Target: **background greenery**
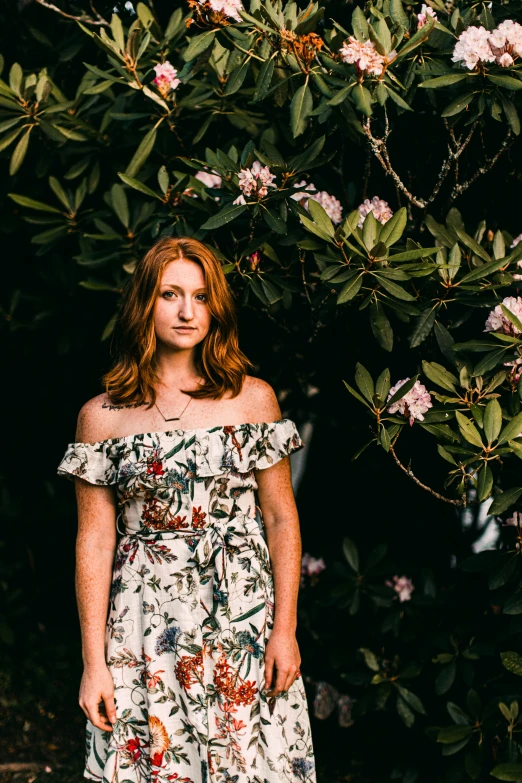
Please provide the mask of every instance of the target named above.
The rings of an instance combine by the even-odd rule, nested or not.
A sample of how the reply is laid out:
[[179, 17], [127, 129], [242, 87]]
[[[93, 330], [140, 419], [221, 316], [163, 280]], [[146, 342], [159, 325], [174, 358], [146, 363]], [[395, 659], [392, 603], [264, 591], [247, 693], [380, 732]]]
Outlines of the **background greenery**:
[[[71, 3], [18, 2], [1, 8], [3, 71], [0, 87], [1, 206], [5, 281], [2, 294], [8, 393], [4, 404], [2, 498], [5, 533], [0, 564], [1, 754], [5, 779], [70, 779], [82, 773], [83, 716], [76, 704], [81, 658], [73, 590], [74, 496], [54, 475], [84, 400], [100, 392], [99, 379], [110, 364], [110, 334], [119, 293], [138, 258], [160, 235], [195, 235], [217, 252], [239, 301], [242, 347], [278, 393], [286, 416], [315, 423], [306, 469], [298, 494], [304, 551], [324, 559], [327, 568], [315, 577], [305, 576], [300, 598], [299, 633], [320, 781], [405, 781], [522, 780], [517, 704], [522, 696], [520, 527], [495, 523], [487, 552], [473, 553], [484, 531], [476, 500], [494, 502], [493, 511], [503, 522], [520, 507], [520, 397], [518, 379], [504, 363], [520, 356], [520, 320], [505, 312], [512, 334], [483, 334], [487, 313], [506, 296], [519, 296], [516, 272], [522, 246], [509, 247], [522, 229], [520, 218], [519, 64], [504, 69], [494, 63], [470, 72], [450, 60], [456, 39], [470, 24], [493, 28], [505, 19], [521, 20], [520, 3], [430, 2], [439, 19], [416, 29], [420, 5], [384, 0], [369, 4], [248, 2], [241, 23], [191, 3], [151, 3]], [[433, 409], [413, 426], [386, 411], [389, 383], [418, 376], [432, 393]], [[350, 34], [372, 42], [389, 64], [380, 77], [357, 73], [338, 53]], [[258, 160], [276, 176], [265, 197], [233, 205], [240, 193], [238, 173]], [[306, 207], [291, 197], [303, 179], [341, 201], [343, 220], [333, 223], [313, 198]], [[395, 215], [383, 226], [370, 215], [359, 230], [357, 205], [374, 196], [387, 200]], [[155, 83], [153, 66], [166, 60], [178, 70], [179, 86], [162, 94]], [[385, 582], [396, 575], [408, 575], [415, 587], [404, 603]], [[194, 174], [206, 169], [222, 176], [222, 187], [209, 190]], [[351, 726], [339, 726], [339, 694], [347, 698]]]

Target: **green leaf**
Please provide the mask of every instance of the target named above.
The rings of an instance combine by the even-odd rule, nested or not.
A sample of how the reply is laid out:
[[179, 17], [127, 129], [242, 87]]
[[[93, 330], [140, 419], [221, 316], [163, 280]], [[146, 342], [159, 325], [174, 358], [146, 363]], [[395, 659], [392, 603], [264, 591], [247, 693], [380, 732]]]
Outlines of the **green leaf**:
[[313, 199], [308, 199], [308, 210], [315, 223], [320, 226], [323, 230], [333, 238], [334, 238], [335, 232], [331, 221], [321, 204]]
[[417, 375], [407, 381], [395, 392], [387, 403], [388, 408], [393, 404], [401, 399], [411, 390], [417, 381], [418, 375]]
[[423, 360], [422, 363], [423, 372], [429, 379], [438, 385], [447, 390], [455, 393], [457, 385], [459, 384], [458, 378], [447, 370], [440, 364]]
[[257, 78], [254, 92], [252, 100], [254, 103], [263, 99], [271, 86], [275, 64], [273, 57], [265, 61], [261, 67]]
[[22, 206], [30, 208], [35, 210], [54, 213], [62, 214], [60, 209], [36, 200], [20, 195], [12, 193], [6, 194], [14, 201]]
[[490, 275], [497, 271], [502, 267], [507, 265], [507, 259], [498, 259], [482, 265], [474, 269], [465, 275], [460, 281], [461, 284], [473, 281]]
[[239, 616], [232, 619], [231, 622], [234, 623], [244, 620], [252, 616], [266, 607], [264, 602], [249, 610], [245, 613]]
[[144, 164], [152, 151], [156, 140], [157, 132], [156, 128], [152, 128], [143, 138], [138, 147], [125, 172], [128, 177], [134, 177]]
[[355, 276], [344, 285], [337, 298], [337, 303], [338, 305], [346, 303], [355, 297], [360, 290], [363, 280], [363, 272], [357, 276]]
[[487, 263], [490, 263], [492, 260], [485, 250], [483, 249], [481, 245], [477, 242], [462, 229], [458, 226], [454, 226], [453, 228], [463, 243], [465, 245], [475, 253], [479, 257]]
[[490, 773], [491, 776], [502, 781], [522, 781], [522, 763], [510, 762], [506, 762], [496, 765]]
[[512, 488], [503, 492], [495, 498], [488, 511], [489, 515], [494, 515], [501, 514], [514, 504], [522, 494], [522, 488]]
[[390, 247], [401, 238], [407, 223], [407, 211], [405, 207], [402, 207], [386, 222], [381, 230], [379, 239], [386, 244], [388, 248]]
[[483, 450], [483, 443], [479, 432], [470, 419], [469, 419], [459, 411], [455, 411], [455, 414], [460, 431], [464, 439], [471, 444]]
[[113, 207], [118, 217], [125, 228], [129, 228], [129, 212], [127, 198], [124, 188], [116, 183], [112, 186], [111, 193], [111, 198]]
[[185, 62], [189, 62], [195, 59], [213, 43], [216, 34], [219, 28], [216, 28], [205, 32], [192, 38], [189, 45], [182, 55]]
[[474, 377], [483, 375], [488, 371], [492, 369], [500, 362], [504, 359], [505, 355], [506, 348], [492, 351], [485, 355], [481, 360], [474, 368], [472, 374]]
[[12, 176], [18, 171], [22, 164], [28, 148], [29, 138], [31, 126], [30, 126], [18, 142], [11, 157], [9, 169], [9, 174]]
[[498, 445], [501, 445], [507, 441], [511, 440], [518, 437], [522, 432], [522, 411], [512, 418], [510, 422], [505, 426], [501, 433], [498, 441]]
[[268, 226], [274, 231], [279, 234], [287, 234], [287, 227], [285, 221], [278, 215], [272, 210], [267, 207], [263, 207], [262, 214], [263, 212], [263, 217]]
[[233, 70], [228, 79], [224, 91], [224, 95], [231, 95], [238, 91], [244, 82], [250, 66], [250, 60], [248, 59], [237, 68]]
[[379, 274], [380, 273], [375, 273], [375, 276], [378, 280], [381, 286], [385, 289], [391, 294], [398, 299], [406, 301], [416, 301], [416, 297], [412, 295], [400, 286], [394, 282]]
[[487, 74], [486, 78], [493, 83], [499, 86], [512, 90], [522, 90], [522, 81], [513, 77], [506, 75], [497, 75]]
[[437, 306], [433, 306], [423, 311], [416, 321], [412, 332], [409, 338], [410, 347], [412, 348], [417, 347], [424, 341], [431, 331], [436, 318]]
[[456, 73], [446, 75], [428, 79], [420, 83], [419, 87], [431, 89], [442, 87], [446, 87], [457, 83], [470, 77], [470, 75], [465, 73], [458, 74]]
[[484, 415], [484, 431], [489, 445], [496, 440], [500, 432], [502, 424], [502, 411], [499, 403], [497, 399], [492, 399], [487, 404]]
[[490, 496], [493, 486], [493, 475], [487, 464], [483, 464], [478, 473], [477, 486], [479, 501], [484, 501]]
[[370, 323], [373, 334], [379, 345], [386, 351], [391, 352], [393, 347], [393, 331], [391, 325], [383, 307], [379, 301], [376, 302], [372, 301], [370, 308]]
[[353, 100], [356, 108], [368, 117], [372, 116], [372, 110], [371, 106], [372, 102], [372, 98], [370, 92], [362, 84], [358, 83], [354, 88], [352, 92]]
[[390, 371], [387, 367], [379, 376], [376, 382], [376, 393], [381, 400], [385, 403], [391, 384], [391, 378]]
[[351, 539], [346, 536], [343, 540], [343, 552], [350, 567], [358, 574], [359, 568], [359, 556], [357, 547]]
[[366, 407], [370, 407], [365, 399], [355, 390], [345, 381], [343, 380], [344, 385], [345, 385], [348, 390], [359, 402], [363, 403]]
[[522, 676], [522, 655], [516, 652], [512, 651], [506, 651], [500, 653], [503, 666], [509, 671], [519, 676]]
[[162, 200], [161, 196], [154, 192], [152, 189], [145, 185], [140, 181], [132, 177], [127, 176], [124, 172], [118, 172], [118, 175], [122, 181], [130, 187], [156, 199]]
[[516, 315], [511, 311], [501, 302], [500, 306], [503, 313], [514, 326], [522, 333], [522, 323]]
[[307, 82], [298, 88], [292, 99], [290, 106], [291, 127], [294, 139], [301, 134], [307, 129], [309, 116], [313, 109], [313, 100], [311, 91]]
[[237, 205], [229, 204], [201, 225], [201, 229], [210, 230], [215, 229], [232, 221], [245, 211], [248, 208], [244, 205]]
[[49, 179], [49, 184], [51, 188], [57, 197], [69, 212], [72, 212], [72, 206], [66, 193], [61, 184], [56, 177], [50, 176]]
[[440, 729], [437, 738], [437, 742], [448, 744], [457, 742], [471, 735], [473, 729], [471, 726], [459, 725], [454, 725]]
[[357, 363], [355, 377], [356, 384], [364, 397], [371, 403], [373, 403], [373, 398], [375, 391], [373, 380], [370, 374], [362, 364]]
[[505, 602], [503, 609], [503, 614], [514, 615], [522, 614], [522, 590], [519, 590]]
[[475, 96], [475, 92], [469, 92], [456, 97], [442, 112], [440, 117], [448, 117], [453, 116], [468, 108]]

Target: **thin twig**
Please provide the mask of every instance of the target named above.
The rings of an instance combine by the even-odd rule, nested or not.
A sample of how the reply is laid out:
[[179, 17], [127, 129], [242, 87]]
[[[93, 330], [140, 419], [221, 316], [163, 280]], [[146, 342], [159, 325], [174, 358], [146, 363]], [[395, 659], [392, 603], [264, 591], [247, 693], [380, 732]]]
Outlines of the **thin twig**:
[[411, 468], [406, 468], [400, 461], [395, 452], [393, 445], [390, 445], [389, 450], [393, 457], [396, 463], [407, 476], [412, 479], [415, 483], [438, 499], [450, 504], [460, 507], [467, 506], [465, 493], [461, 499], [453, 499], [447, 498], [421, 482], [412, 472]]
[[91, 7], [96, 18], [96, 20], [84, 14], [79, 16], [70, 14], [62, 10], [52, 3], [48, 2], [45, 0], [35, 0], [36, 3], [63, 16], [68, 19], [96, 26], [105, 26], [110, 27], [109, 22], [102, 17], [95, 9], [91, 1]]
[[511, 129], [509, 129], [500, 148], [492, 158], [486, 158], [486, 163], [477, 169], [471, 177], [463, 183], [454, 186], [449, 199], [450, 204], [460, 195], [469, 188], [478, 177], [490, 171], [496, 163], [505, 150], [509, 148], [514, 140]]

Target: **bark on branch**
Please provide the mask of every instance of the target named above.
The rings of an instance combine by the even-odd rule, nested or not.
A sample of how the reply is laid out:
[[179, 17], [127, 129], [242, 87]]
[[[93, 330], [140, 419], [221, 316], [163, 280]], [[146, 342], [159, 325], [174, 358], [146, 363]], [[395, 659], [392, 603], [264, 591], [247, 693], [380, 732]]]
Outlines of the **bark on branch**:
[[77, 15], [70, 14], [62, 10], [52, 3], [45, 0], [35, 0], [35, 2], [43, 7], [53, 11], [68, 19], [81, 22], [85, 24], [96, 26], [105, 26], [110, 27], [109, 22], [102, 17], [96, 10], [91, 1], [90, 5], [94, 16], [92, 17], [85, 14]]

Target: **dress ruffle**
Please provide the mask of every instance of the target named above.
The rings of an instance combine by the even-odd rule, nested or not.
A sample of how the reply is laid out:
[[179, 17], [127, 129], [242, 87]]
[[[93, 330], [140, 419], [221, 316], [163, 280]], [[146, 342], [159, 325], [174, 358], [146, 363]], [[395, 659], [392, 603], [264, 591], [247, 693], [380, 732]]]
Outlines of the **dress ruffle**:
[[57, 474], [73, 480], [77, 476], [95, 485], [109, 485], [118, 483], [118, 466], [123, 450], [132, 448], [133, 441], [143, 442], [148, 438], [161, 442], [163, 437], [169, 440], [168, 450], [175, 448], [180, 460], [183, 456], [180, 452], [185, 451], [185, 457], [192, 458], [197, 478], [219, 475], [229, 472], [245, 473], [268, 468], [305, 445], [298, 432], [295, 423], [289, 419], [282, 419], [278, 421], [215, 427], [204, 429], [180, 430], [132, 435], [91, 443], [70, 443], [57, 469]]

